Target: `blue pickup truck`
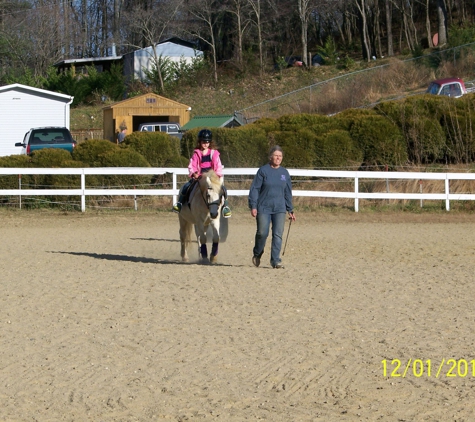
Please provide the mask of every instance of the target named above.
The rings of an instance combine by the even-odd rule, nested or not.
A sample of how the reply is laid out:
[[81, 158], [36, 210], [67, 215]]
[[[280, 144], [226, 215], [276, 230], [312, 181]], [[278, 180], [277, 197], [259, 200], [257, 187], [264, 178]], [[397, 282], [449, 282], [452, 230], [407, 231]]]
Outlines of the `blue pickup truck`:
[[71, 153], [78, 143], [72, 138], [70, 131], [65, 127], [42, 127], [40, 128], [32, 128], [25, 134], [23, 142], [14, 143], [16, 147], [22, 147], [21, 154], [25, 155], [29, 155], [38, 150], [46, 148], [54, 148], [65, 149]]

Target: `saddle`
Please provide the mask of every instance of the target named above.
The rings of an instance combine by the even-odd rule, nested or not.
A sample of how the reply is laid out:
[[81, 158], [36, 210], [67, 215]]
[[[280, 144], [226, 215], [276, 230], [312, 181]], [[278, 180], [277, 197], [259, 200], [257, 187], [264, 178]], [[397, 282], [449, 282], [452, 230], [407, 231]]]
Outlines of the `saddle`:
[[189, 207], [190, 203], [194, 196], [196, 191], [196, 187], [198, 186], [197, 181], [198, 180], [193, 180], [190, 185], [183, 194], [183, 204], [188, 204]]

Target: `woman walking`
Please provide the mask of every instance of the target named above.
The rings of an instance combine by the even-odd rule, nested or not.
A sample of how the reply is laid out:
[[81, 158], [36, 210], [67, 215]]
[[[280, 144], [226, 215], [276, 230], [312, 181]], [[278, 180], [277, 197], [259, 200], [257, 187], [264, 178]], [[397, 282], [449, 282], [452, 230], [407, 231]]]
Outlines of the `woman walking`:
[[260, 167], [253, 181], [250, 189], [248, 201], [252, 217], [256, 217], [257, 227], [252, 262], [258, 268], [263, 254], [267, 238], [272, 224], [272, 237], [270, 263], [273, 268], [278, 269], [284, 268], [280, 257], [285, 220], [287, 211], [289, 214], [289, 218], [293, 221], [297, 220], [293, 211], [292, 198], [292, 189], [290, 176], [287, 170], [281, 166], [283, 158], [283, 152], [281, 147], [276, 145], [272, 147], [269, 153], [269, 163]]

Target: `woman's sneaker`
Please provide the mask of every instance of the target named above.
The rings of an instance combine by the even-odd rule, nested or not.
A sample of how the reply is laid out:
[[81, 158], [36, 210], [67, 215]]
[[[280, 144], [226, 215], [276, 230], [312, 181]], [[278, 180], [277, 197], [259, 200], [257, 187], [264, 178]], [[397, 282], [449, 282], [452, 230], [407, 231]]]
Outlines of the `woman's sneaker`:
[[232, 216], [232, 212], [230, 208], [228, 206], [224, 206], [222, 209], [222, 214], [224, 218], [230, 218]]
[[178, 202], [174, 204], [172, 208], [172, 211], [178, 213], [181, 211], [182, 206], [181, 202]]

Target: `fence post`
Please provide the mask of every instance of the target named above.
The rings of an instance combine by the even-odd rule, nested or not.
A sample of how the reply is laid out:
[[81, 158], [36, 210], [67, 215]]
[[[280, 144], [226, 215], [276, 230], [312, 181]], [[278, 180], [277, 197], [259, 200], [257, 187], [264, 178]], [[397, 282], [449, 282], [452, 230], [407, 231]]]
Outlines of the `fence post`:
[[[22, 180], [22, 176], [20, 173], [19, 175], [19, 190], [21, 191]], [[22, 207], [22, 197], [20, 192], [19, 199], [19, 209], [23, 208]]]
[[358, 197], [359, 187], [359, 179], [357, 175], [356, 174], [354, 183], [355, 185], [355, 212], [358, 212], [359, 210], [359, 201]]
[[[172, 186], [175, 191], [177, 188], [177, 175], [174, 171], [172, 175], [173, 179]], [[177, 201], [177, 196], [175, 195], [173, 195], [173, 200], [172, 204], [175, 204]]]
[[[420, 181], [419, 179], [420, 189], [420, 193], [422, 196], [423, 190], [423, 183], [422, 178]], [[421, 195], [420, 202], [420, 207], [423, 208], [423, 200]]]
[[85, 201], [85, 174], [84, 169], [82, 169], [81, 178], [81, 192], [82, 190], [81, 199], [81, 211], [84, 212], [85, 212], [86, 208]]
[[446, 211], [450, 211], [450, 203], [449, 196], [450, 190], [448, 174], [446, 172], [445, 185], [446, 203]]
[[[137, 197], [134, 193], [134, 209], [136, 212], [138, 208], [137, 205]], [[136, 186], [134, 184], [134, 190], [136, 190]]]

